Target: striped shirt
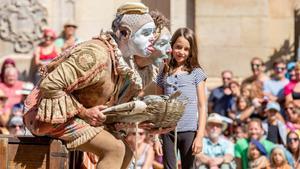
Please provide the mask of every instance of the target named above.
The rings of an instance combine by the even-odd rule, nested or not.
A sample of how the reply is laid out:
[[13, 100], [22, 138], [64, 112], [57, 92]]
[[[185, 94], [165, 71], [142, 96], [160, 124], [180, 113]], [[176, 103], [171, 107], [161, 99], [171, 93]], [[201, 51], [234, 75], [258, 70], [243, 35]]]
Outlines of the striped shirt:
[[197, 105], [198, 101], [197, 96], [197, 85], [201, 82], [206, 80], [207, 79], [207, 75], [205, 74], [201, 68], [196, 68], [189, 74], [188, 72], [178, 73], [180, 74], [175, 74], [165, 77], [164, 78], [163, 73], [160, 73], [155, 80], [155, 81], [158, 85], [159, 86], [164, 89], [164, 93], [165, 95], [169, 95], [173, 93], [177, 90], [179, 90], [183, 93], [179, 96], [179, 100], [184, 100], [188, 99], [188, 102], [185, 108], [183, 115], [177, 124], [177, 131], [179, 132], [192, 131], [196, 131], [198, 127], [198, 110]]

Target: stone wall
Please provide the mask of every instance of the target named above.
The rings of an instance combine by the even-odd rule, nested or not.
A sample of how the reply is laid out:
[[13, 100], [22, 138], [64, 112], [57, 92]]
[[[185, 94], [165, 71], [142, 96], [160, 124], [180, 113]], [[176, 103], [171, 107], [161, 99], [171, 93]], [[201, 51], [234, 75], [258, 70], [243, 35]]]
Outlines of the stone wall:
[[[199, 42], [200, 60], [201, 64], [210, 77], [208, 81], [212, 85], [220, 82], [218, 78], [221, 71], [225, 69], [231, 69], [235, 74], [237, 78], [241, 78], [250, 74], [249, 62], [252, 57], [257, 56], [261, 57], [270, 64], [272, 59], [279, 57], [284, 57], [288, 59], [294, 55], [295, 27], [295, 10], [299, 0], [127, 0], [130, 1], [140, 1], [149, 6], [151, 10], [156, 9], [160, 11], [171, 19], [170, 29], [173, 33], [177, 28], [187, 26], [195, 31]], [[78, 25], [77, 35], [83, 40], [87, 40], [99, 33], [101, 29], [105, 30], [109, 30], [116, 11], [117, 7], [127, 1], [124, 0], [44, 0], [34, 1], [24, 0], [20, 1], [8, 0], [2, 0], [5, 2], [0, 5], [0, 10], [5, 3], [22, 3], [28, 9], [28, 2], [37, 2], [42, 5], [43, 9], [46, 13], [47, 25], [59, 33], [62, 29], [64, 23], [68, 20], [74, 20]], [[20, 54], [16, 53], [12, 42], [0, 40], [0, 63], [3, 58], [10, 56], [18, 59], [17, 65], [23, 70], [29, 69], [32, 56], [32, 50], [27, 53]]]
[[[263, 58], [267, 63], [268, 67], [276, 57], [282, 57], [288, 59], [294, 56], [293, 50], [294, 46], [295, 33], [294, 26], [295, 28], [294, 19], [295, 1], [289, 0], [208, 0], [196, 0], [195, 29], [198, 36], [200, 52], [200, 57], [201, 63], [211, 78], [220, 76], [220, 72], [225, 69], [231, 69], [237, 78], [245, 77], [251, 73], [249, 64], [252, 57], [257, 56]], [[212, 81], [217, 80], [216, 83], [220, 82], [220, 79], [212, 79]]]

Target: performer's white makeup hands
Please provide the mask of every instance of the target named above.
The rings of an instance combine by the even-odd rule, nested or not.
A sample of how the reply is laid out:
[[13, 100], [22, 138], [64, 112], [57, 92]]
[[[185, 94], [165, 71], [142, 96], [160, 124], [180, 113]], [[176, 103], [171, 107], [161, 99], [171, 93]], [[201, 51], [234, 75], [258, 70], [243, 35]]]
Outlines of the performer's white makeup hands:
[[88, 123], [93, 126], [101, 126], [106, 119], [106, 116], [100, 111], [102, 110], [106, 108], [107, 108], [107, 106], [101, 105], [99, 106], [97, 106], [87, 109], [79, 114], [79, 116], [83, 119]]

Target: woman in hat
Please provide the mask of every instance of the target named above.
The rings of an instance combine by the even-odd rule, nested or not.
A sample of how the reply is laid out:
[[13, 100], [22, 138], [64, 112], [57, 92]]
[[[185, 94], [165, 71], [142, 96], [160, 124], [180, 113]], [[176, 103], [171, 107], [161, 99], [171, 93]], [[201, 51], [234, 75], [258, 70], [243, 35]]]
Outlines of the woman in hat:
[[60, 37], [55, 41], [55, 45], [63, 51], [68, 48], [78, 43], [79, 43], [80, 39], [75, 36], [75, 31], [76, 33], [77, 26], [74, 21], [67, 21], [64, 25], [64, 30], [62, 32]]

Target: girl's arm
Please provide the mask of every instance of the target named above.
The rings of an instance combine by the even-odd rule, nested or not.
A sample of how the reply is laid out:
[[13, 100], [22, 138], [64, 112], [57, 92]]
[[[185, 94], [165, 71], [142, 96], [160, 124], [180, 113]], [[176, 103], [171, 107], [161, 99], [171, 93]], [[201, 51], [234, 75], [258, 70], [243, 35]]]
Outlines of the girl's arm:
[[202, 151], [202, 141], [204, 136], [206, 123], [206, 115], [207, 117], [206, 108], [206, 100], [207, 100], [206, 96], [205, 85], [205, 81], [201, 81], [197, 86], [197, 91], [198, 105], [197, 103], [198, 109], [198, 131], [197, 129], [196, 137], [193, 144], [193, 154], [197, 154]]
[[37, 47], [34, 52], [34, 62], [36, 66], [40, 66], [41, 64], [39, 56], [40, 51], [40, 47]]
[[148, 145], [150, 146], [148, 150], [147, 153], [145, 161], [143, 165], [142, 169], [148, 169], [152, 166], [154, 159], [154, 151], [152, 147], [151, 146], [152, 145]]

